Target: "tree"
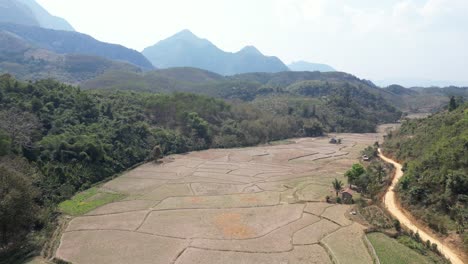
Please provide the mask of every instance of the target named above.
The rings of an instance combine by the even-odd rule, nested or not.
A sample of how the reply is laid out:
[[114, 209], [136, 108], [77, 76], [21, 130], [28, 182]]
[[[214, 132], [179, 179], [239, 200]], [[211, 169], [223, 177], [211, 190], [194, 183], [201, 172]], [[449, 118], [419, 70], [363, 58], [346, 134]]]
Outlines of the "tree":
[[335, 178], [335, 179], [332, 183], [333, 188], [335, 191], [337, 198], [339, 193], [343, 188], [343, 184], [342, 181], [339, 180]]
[[399, 220], [395, 219], [393, 222], [394, 227], [397, 232], [400, 233], [401, 231], [401, 224]]
[[356, 181], [365, 171], [364, 167], [360, 164], [356, 163], [357, 164], [353, 164], [351, 169], [346, 172], [345, 175], [347, 177], [349, 185], [354, 184], [355, 184]]
[[158, 162], [158, 160], [162, 158], [162, 151], [160, 146], [158, 145], [154, 147], [152, 151], [152, 159], [154, 162]]
[[8, 154], [10, 149], [11, 143], [11, 141], [8, 135], [1, 130], [0, 131], [0, 156], [3, 156]]
[[12, 147], [19, 147], [32, 148], [32, 136], [40, 126], [38, 118], [34, 115], [28, 112], [25, 112], [15, 108], [0, 112], [0, 129], [6, 132], [11, 139]]
[[377, 173], [378, 181], [380, 184], [382, 181], [382, 177], [385, 172], [385, 170], [381, 163], [376, 163], [378, 164], [374, 164], [376, 165], [372, 167], [374, 168], [376, 173]]
[[308, 137], [315, 137], [322, 136], [323, 134], [323, 129], [319, 122], [313, 121], [315, 122], [312, 122], [304, 124], [303, 128], [305, 136]]
[[454, 110], [458, 107], [456, 100], [454, 96], [452, 96], [451, 95], [449, 104], [448, 108], [450, 112]]
[[36, 213], [37, 207], [34, 200], [37, 195], [36, 191], [32, 185], [30, 179], [19, 173], [10, 170], [3, 166], [0, 166], [0, 222], [0, 252], [8, 250], [24, 242], [24, 238], [31, 229], [34, 223], [37, 219]]

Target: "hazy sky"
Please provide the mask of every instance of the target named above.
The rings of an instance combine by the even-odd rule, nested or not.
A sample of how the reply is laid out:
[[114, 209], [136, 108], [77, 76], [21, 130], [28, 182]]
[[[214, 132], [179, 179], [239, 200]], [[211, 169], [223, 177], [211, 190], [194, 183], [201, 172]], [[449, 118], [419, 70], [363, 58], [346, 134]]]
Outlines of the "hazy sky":
[[88, 34], [102, 41], [117, 43], [140, 51], [144, 48], [172, 35], [183, 29], [189, 29], [200, 37], [208, 39], [225, 51], [237, 51], [246, 45], [254, 45], [265, 54], [277, 56], [286, 63], [302, 60], [329, 64], [339, 70], [351, 73], [359, 77], [374, 80], [405, 80], [406, 84], [422, 80], [445, 81], [458, 85], [468, 85], [468, 0], [228, 0], [58, 0], [36, 0], [51, 13], [67, 19], [77, 31]]

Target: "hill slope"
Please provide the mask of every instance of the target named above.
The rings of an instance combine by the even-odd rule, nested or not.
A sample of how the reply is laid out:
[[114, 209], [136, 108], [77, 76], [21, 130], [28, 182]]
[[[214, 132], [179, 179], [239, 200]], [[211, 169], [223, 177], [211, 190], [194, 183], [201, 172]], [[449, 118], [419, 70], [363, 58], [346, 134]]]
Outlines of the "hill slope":
[[33, 0], [0, 0], [0, 22], [12, 23], [17, 24], [25, 25], [42, 27], [52, 29], [74, 31], [73, 27], [64, 19], [52, 15], [35, 1]]
[[324, 64], [312, 63], [304, 61], [298, 61], [290, 64], [288, 66], [291, 71], [312, 71], [329, 72], [336, 71], [335, 69], [328, 65]]
[[182, 67], [193, 67], [208, 70], [219, 74], [226, 75], [249, 72], [272, 72], [287, 71], [288, 69], [278, 58], [265, 56], [258, 51], [255, 47], [249, 46], [236, 53], [225, 52], [220, 49], [207, 40], [199, 38], [189, 31], [184, 30], [167, 39], [161, 41], [154, 45], [143, 50], [143, 54], [158, 68]]
[[440, 111], [443, 107], [447, 105], [451, 96], [460, 97], [468, 99], [468, 87], [443, 87], [445, 88], [437, 87], [426, 88], [416, 87], [408, 88], [398, 85], [392, 85], [382, 89], [394, 96], [390, 96], [384, 97], [394, 105], [410, 113], [432, 113]]
[[321, 124], [325, 131], [352, 131], [356, 132], [373, 131], [377, 123], [394, 122], [400, 118], [401, 113], [389, 104], [383, 95], [395, 96], [366, 82], [346, 73], [334, 72], [327, 73], [313, 72], [249, 73], [225, 77], [195, 68], [173, 68], [142, 73], [136, 73], [108, 72], [92, 80], [82, 83], [82, 89], [111, 89], [153, 92], [188, 92], [207, 95], [230, 100], [248, 101], [256, 107], [278, 116], [295, 116], [309, 119]]
[[[431, 228], [443, 234], [458, 232], [462, 234], [468, 223], [468, 104], [460, 105], [454, 110], [450, 112], [446, 111], [431, 116], [425, 119], [407, 121], [402, 126], [400, 130], [389, 135], [384, 145], [385, 152], [390, 153], [398, 159], [405, 162], [404, 170], [405, 174], [399, 184], [399, 193], [402, 203], [420, 219], [428, 223]], [[464, 235], [465, 248], [468, 249], [468, 235]]]
[[79, 83], [85, 80], [93, 78], [109, 70], [118, 70], [130, 72], [136, 72], [140, 69], [128, 63], [112, 61], [101, 57], [78, 54], [59, 54], [43, 49], [35, 47], [25, 40], [14, 34], [9, 32], [0, 30], [0, 73], [8, 73], [18, 78], [25, 80], [35, 80], [48, 78], [52, 78], [69, 83]]
[[29, 26], [6, 23], [0, 23], [0, 30], [11, 32], [28, 42], [33, 46], [60, 54], [79, 54], [104, 57], [111, 60], [126, 61], [144, 69], [150, 69], [154, 68], [150, 62], [140, 53], [134, 50], [129, 49], [120, 45], [112, 44], [101, 42], [87, 35], [76, 32], [56, 30], [47, 29], [38, 27]]

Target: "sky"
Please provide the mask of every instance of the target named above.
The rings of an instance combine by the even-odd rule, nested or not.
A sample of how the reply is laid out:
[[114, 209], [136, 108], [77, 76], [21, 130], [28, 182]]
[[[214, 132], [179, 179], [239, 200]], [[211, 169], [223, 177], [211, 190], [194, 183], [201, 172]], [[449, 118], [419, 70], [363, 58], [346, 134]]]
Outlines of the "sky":
[[254, 45], [264, 54], [278, 57], [286, 63], [301, 60], [328, 64], [338, 70], [353, 74], [360, 78], [369, 79], [381, 85], [398, 83], [409, 86], [418, 85], [468, 85], [468, 0], [195, 0], [36, 0], [52, 14], [66, 19], [77, 31], [88, 34], [102, 41], [121, 44], [139, 51], [184, 29], [188, 29], [198, 36], [209, 40], [225, 51], [235, 52], [247, 45]]

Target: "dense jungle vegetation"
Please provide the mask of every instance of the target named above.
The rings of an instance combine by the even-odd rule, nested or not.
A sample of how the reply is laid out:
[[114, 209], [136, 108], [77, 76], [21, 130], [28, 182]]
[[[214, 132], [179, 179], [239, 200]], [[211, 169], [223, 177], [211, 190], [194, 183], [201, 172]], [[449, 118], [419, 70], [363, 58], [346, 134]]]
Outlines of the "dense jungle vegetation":
[[447, 234], [455, 232], [460, 235], [464, 242], [464, 246], [468, 248], [468, 235], [465, 230], [468, 226], [468, 104], [452, 97], [448, 110], [431, 116], [425, 119], [411, 120], [404, 122], [400, 130], [389, 134], [384, 146], [386, 152], [391, 154], [397, 159], [404, 162], [405, 175], [400, 181], [398, 190], [402, 203], [408, 208], [419, 218], [426, 222], [431, 228], [440, 233]]

